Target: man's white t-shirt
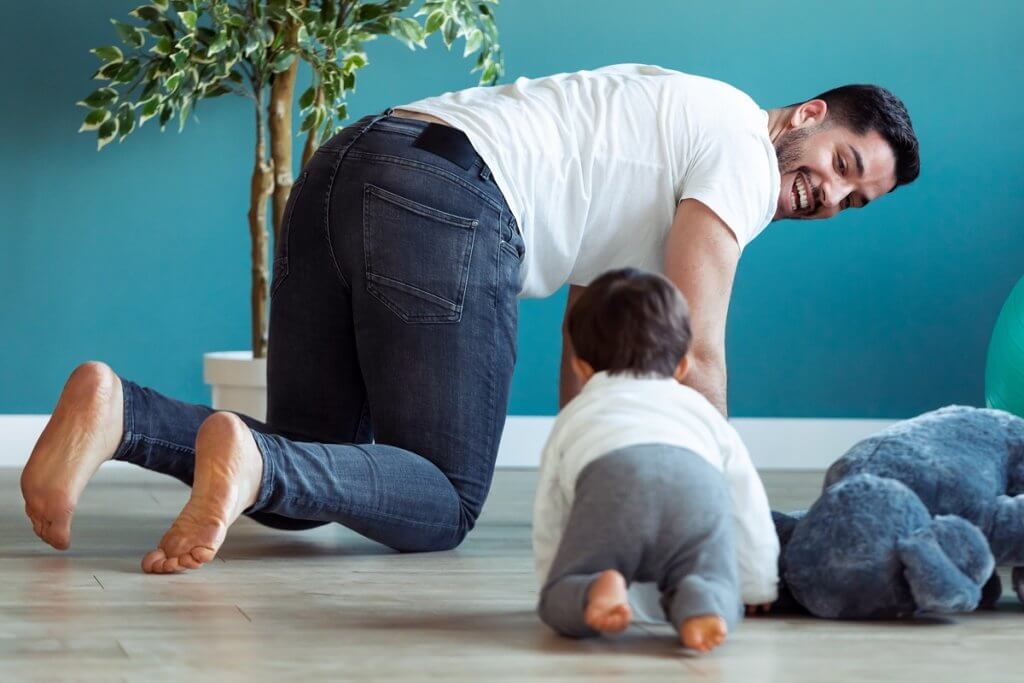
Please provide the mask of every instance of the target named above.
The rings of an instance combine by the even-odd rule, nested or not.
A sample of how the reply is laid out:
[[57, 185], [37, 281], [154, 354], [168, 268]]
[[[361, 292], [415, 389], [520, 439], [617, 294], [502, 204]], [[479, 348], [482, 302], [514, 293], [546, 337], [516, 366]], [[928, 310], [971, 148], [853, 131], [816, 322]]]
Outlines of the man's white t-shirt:
[[533, 79], [522, 78], [503, 86], [471, 88], [403, 105], [401, 109], [429, 114], [463, 131], [490, 169], [520, 227], [526, 246], [522, 297], [546, 297], [567, 282], [585, 286], [606, 270], [629, 266], [664, 273], [664, 245], [678, 202], [693, 197], [708, 206], [734, 233], [741, 250], [772, 221], [776, 208], [780, 182], [776, 153], [768, 135], [767, 114], [750, 97], [726, 83], [651, 66], [627, 64]]

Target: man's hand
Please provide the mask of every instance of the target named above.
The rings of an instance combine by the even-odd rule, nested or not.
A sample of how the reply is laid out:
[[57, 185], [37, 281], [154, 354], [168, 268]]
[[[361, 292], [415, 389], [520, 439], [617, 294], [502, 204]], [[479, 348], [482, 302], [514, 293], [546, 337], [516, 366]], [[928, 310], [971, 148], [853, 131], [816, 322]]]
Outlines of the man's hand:
[[725, 330], [730, 298], [740, 251], [734, 235], [725, 223], [706, 205], [695, 199], [687, 199], [679, 204], [666, 242], [665, 255], [665, 275], [681, 289], [689, 304], [693, 339], [690, 351], [690, 369], [683, 382], [699, 391], [727, 417], [727, 381], [725, 357]]

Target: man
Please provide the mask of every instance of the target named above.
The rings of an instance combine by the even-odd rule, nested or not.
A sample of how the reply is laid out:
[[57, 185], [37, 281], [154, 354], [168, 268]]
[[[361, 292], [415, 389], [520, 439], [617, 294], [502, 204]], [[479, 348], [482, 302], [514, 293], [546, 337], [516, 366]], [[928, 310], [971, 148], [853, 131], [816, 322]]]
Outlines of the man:
[[[275, 261], [271, 311], [267, 423], [174, 400], [119, 377], [103, 363], [85, 363], [72, 374], [22, 476], [26, 510], [39, 536], [59, 549], [68, 547], [72, 514], [84, 485], [103, 461], [116, 457], [175, 477], [194, 488], [188, 504], [143, 564], [144, 571], [162, 573], [197, 568], [214, 557], [230, 526], [242, 513], [270, 526], [298, 529], [335, 521], [401, 551], [441, 550], [458, 545], [474, 524], [490, 486], [515, 358], [516, 298], [545, 296], [570, 283], [569, 308], [584, 286], [606, 269], [630, 266], [663, 272], [684, 291], [693, 311], [694, 342], [688, 382], [726, 413], [725, 321], [736, 266], [743, 248], [773, 219], [829, 217], [846, 208], [859, 208], [918, 176], [918, 146], [905, 107], [891, 93], [873, 86], [847, 86], [792, 106], [764, 111], [744, 94], [724, 83], [649, 66], [623, 65], [446, 94], [360, 120], [323, 145], [292, 190]], [[568, 369], [572, 350], [563, 341], [562, 404], [578, 391]]]

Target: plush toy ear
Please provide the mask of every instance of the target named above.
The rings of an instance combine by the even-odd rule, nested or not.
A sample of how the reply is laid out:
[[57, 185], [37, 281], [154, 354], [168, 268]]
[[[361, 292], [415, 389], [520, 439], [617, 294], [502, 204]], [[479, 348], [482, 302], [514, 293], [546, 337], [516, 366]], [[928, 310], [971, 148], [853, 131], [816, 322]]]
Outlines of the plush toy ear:
[[985, 537], [977, 528], [962, 518], [951, 516], [942, 516], [934, 519], [930, 525], [919, 529], [897, 543], [898, 554], [904, 566], [904, 573], [919, 611], [946, 613], [970, 611], [977, 607], [981, 597], [981, 587], [994, 568], [994, 562]]
[[798, 522], [806, 515], [806, 511], [798, 511], [787, 514], [772, 510], [771, 514], [781, 548], [785, 548]]
[[995, 509], [990, 528], [991, 542], [991, 548], [999, 564], [1019, 565], [1024, 563], [1024, 493], [1013, 497], [1004, 495], [997, 497]]

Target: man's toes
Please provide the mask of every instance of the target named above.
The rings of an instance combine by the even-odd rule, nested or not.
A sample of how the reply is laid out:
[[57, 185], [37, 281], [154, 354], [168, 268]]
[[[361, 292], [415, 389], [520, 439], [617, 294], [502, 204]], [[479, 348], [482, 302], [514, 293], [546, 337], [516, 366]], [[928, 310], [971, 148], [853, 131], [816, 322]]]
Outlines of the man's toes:
[[194, 546], [189, 552], [190, 557], [201, 564], [211, 561], [216, 556], [216, 551], [212, 548], [205, 546]]
[[60, 550], [67, 550], [70, 546], [70, 529], [67, 522], [55, 522], [51, 521], [44, 523], [45, 540], [53, 547]]
[[177, 559], [180, 566], [192, 570], [199, 569], [202, 565], [202, 563], [198, 561], [190, 554], [185, 554], [178, 557]]
[[167, 556], [161, 548], [154, 549], [145, 555], [142, 561], [142, 568], [145, 573], [158, 573], [159, 571], [158, 567], [162, 565]]

